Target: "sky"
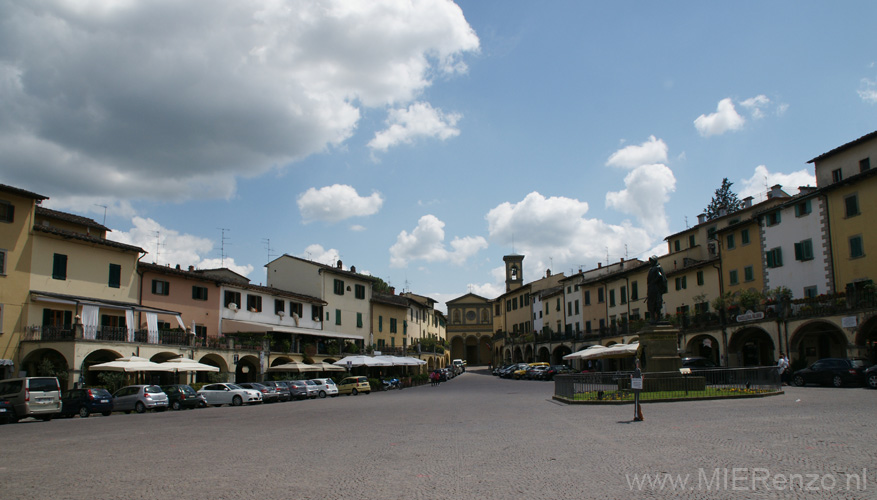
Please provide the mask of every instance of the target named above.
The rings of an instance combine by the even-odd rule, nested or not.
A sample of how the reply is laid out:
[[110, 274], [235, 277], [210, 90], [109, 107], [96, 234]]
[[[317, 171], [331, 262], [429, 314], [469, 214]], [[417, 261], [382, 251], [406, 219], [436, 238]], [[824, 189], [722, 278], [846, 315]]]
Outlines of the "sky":
[[492, 299], [505, 292], [502, 256], [521, 253], [527, 283], [551, 272], [570, 274], [614, 261], [667, 254], [665, 237], [695, 224], [726, 176], [738, 196], [763, 200], [769, 187], [780, 183], [789, 195], [816, 181], [810, 159], [877, 129], [877, 46], [868, 42], [877, 7], [873, 1], [634, 2], [477, 0], [353, 1], [0, 0], [0, 182], [51, 197], [43, 206], [87, 216], [112, 229], [109, 238], [144, 248], [144, 262], [205, 268], [228, 267], [264, 285], [266, 264], [284, 253], [331, 265], [338, 259], [397, 288], [444, 302], [471, 292]]

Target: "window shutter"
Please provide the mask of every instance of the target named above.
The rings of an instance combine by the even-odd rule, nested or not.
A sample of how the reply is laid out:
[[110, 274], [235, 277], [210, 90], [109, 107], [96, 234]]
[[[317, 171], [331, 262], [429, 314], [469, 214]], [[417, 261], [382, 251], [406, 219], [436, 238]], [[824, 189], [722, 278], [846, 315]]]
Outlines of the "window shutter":
[[803, 242], [799, 242], [794, 244], [795, 259], [800, 261], [805, 259], [804, 258]]

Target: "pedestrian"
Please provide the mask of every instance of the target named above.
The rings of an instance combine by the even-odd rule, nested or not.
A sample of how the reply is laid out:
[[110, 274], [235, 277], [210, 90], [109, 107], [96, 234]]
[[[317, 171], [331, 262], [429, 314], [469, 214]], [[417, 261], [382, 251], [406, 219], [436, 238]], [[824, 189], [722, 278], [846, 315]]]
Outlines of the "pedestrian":
[[786, 381], [788, 376], [789, 366], [788, 359], [785, 354], [781, 352], [777, 364], [777, 370], [780, 379], [781, 385], [786, 385]]

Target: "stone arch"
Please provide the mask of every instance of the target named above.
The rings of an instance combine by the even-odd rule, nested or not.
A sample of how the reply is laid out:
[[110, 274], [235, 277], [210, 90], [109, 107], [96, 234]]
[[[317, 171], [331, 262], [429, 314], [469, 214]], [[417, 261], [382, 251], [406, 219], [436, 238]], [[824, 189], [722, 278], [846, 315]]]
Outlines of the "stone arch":
[[240, 356], [235, 368], [235, 382], [258, 382], [260, 375], [259, 357], [251, 355]]
[[[226, 359], [217, 354], [211, 353], [205, 355], [200, 358], [199, 362], [208, 365], [214, 366], [220, 369], [218, 374], [228, 376], [229, 368]], [[195, 378], [197, 383], [206, 383], [210, 382], [211, 372], [196, 372]]]
[[877, 315], [872, 315], [864, 320], [856, 332], [855, 343], [859, 350], [859, 355], [867, 359], [869, 364], [877, 364]]
[[549, 349], [545, 346], [542, 346], [537, 349], [536, 353], [536, 357], [534, 361], [539, 362], [546, 362], [551, 363], [551, 358]]
[[533, 350], [533, 346], [531, 344], [527, 344], [524, 349], [523, 354], [522, 362], [533, 362], [535, 354]]
[[277, 366], [289, 363], [293, 360], [293, 359], [287, 356], [277, 356], [270, 364], [271, 367]]
[[556, 347], [553, 351], [551, 355], [551, 365], [569, 364], [563, 358], [563, 356], [573, 353], [570, 347], [564, 344], [563, 344]]
[[92, 365], [113, 361], [124, 356], [120, 352], [109, 349], [95, 349], [84, 357], [80, 366], [80, 375], [79, 380], [75, 381], [80, 383], [82, 387], [100, 386], [104, 385], [100, 380], [99, 376], [102, 371], [96, 370], [88, 370]]
[[848, 340], [846, 334], [833, 323], [822, 320], [815, 320], [804, 324], [797, 328], [790, 338], [790, 360], [794, 363], [809, 365], [819, 359], [831, 357], [847, 357]]
[[450, 349], [451, 355], [453, 359], [464, 359], [465, 351], [465, 339], [461, 336], [457, 335], [452, 338], [450, 344]]
[[718, 365], [722, 364], [720, 360], [722, 355], [719, 341], [714, 336], [707, 334], [701, 334], [693, 337], [689, 340], [686, 346], [686, 351], [690, 356], [701, 357], [711, 360]]
[[503, 354], [502, 357], [501, 364], [504, 365], [510, 364], [514, 362], [514, 358], [513, 351], [511, 347], [507, 347], [502, 350]]
[[60, 352], [51, 348], [41, 348], [28, 353], [21, 361], [19, 370], [26, 372], [27, 376], [56, 376], [62, 388], [70, 386], [75, 381], [71, 381], [71, 367], [66, 357]]
[[514, 363], [516, 363], [523, 362], [524, 358], [524, 355], [522, 351], [520, 346], [516, 346], [513, 348], [512, 361]]
[[728, 366], [738, 367], [749, 366], [767, 366], [774, 365], [778, 356], [773, 339], [764, 329], [753, 326], [742, 328], [732, 333], [729, 341], [728, 352]]

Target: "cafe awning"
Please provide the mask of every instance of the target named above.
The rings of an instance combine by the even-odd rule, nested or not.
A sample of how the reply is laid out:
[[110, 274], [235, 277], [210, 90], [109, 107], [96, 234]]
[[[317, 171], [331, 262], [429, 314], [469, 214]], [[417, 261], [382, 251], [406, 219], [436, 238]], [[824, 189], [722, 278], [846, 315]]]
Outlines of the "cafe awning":
[[239, 333], [251, 333], [276, 332], [332, 338], [356, 340], [363, 340], [364, 337], [356, 335], [298, 327], [263, 323], [239, 320], [222, 319], [222, 331], [224, 335]]

